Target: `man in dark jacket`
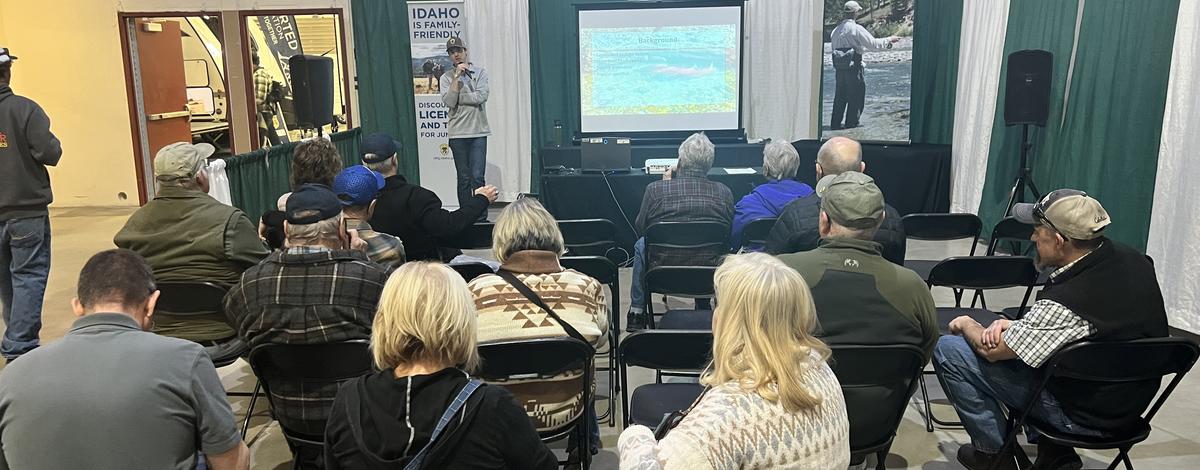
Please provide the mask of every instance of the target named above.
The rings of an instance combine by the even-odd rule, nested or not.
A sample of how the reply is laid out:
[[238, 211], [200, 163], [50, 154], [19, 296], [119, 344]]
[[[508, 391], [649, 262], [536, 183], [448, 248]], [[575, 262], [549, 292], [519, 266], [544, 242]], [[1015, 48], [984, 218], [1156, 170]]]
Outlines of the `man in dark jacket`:
[[[774, 255], [812, 250], [818, 246], [820, 239], [819, 229], [820, 197], [815, 193], [788, 203], [769, 234], [765, 247], [766, 252]], [[816, 166], [816, 180], [850, 171], [865, 172], [866, 165], [862, 160], [862, 149], [858, 142], [845, 137], [834, 137], [823, 144], [818, 153]], [[895, 208], [885, 203], [885, 219], [872, 240], [881, 244], [883, 258], [902, 266], [905, 255], [905, 235], [901, 221], [902, 217]]]
[[377, 199], [374, 213], [369, 223], [377, 231], [397, 236], [403, 243], [408, 260], [434, 260], [448, 262], [460, 254], [461, 250], [452, 247], [456, 238], [460, 236], [485, 214], [489, 204], [496, 200], [498, 191], [494, 185], [482, 186], [455, 211], [448, 211], [442, 208], [442, 202], [434, 192], [406, 181], [405, 177], [398, 174], [398, 144], [392, 137], [385, 134], [371, 134], [364, 137], [361, 144], [363, 165], [385, 176], [385, 185]]
[[0, 47], [0, 266], [0, 301], [3, 305], [3, 318], [6, 328], [0, 352], [9, 361], [39, 346], [42, 304], [49, 271], [51, 251], [50, 227], [47, 207], [53, 198], [46, 166], [56, 166], [62, 155], [61, 142], [50, 132], [50, 120], [41, 107], [30, 99], [14, 94], [10, 87], [13, 61], [17, 59], [7, 48]]

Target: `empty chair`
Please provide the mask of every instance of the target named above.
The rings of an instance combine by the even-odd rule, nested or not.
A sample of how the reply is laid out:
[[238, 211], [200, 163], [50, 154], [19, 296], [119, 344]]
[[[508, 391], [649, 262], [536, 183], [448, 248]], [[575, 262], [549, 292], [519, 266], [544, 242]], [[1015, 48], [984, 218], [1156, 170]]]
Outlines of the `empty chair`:
[[[704, 282], [704, 272], [715, 270], [673, 270], [677, 267], [692, 267], [715, 266], [727, 252], [729, 229], [727, 224], [713, 222], [660, 222], [650, 226], [645, 234], [646, 246], [647, 269], [643, 281], [643, 291], [648, 299], [652, 297], [651, 280], [656, 277], [659, 293], [686, 297], [700, 300], [695, 311], [701, 316], [712, 313], [704, 306], [705, 300], [711, 297], [711, 281]], [[646, 309], [650, 326], [654, 328], [654, 315], [651, 301], [646, 301]], [[676, 279], [675, 276], [686, 276], [686, 279]], [[664, 266], [672, 268], [663, 271]], [[657, 275], [651, 275], [657, 269]], [[696, 318], [693, 314], [690, 319]]]
[[[1035, 226], [1018, 221], [1013, 217], [1006, 217], [994, 226], [986, 253], [987, 257], [999, 254], [1003, 242], [1009, 242], [1009, 250], [1013, 255], [1032, 256], [1037, 248], [1031, 239]], [[1023, 316], [1027, 308], [1007, 307], [1002, 310], [1002, 314], [1009, 318], [1019, 318]], [[1044, 285], [1048, 278], [1049, 270], [1040, 273], [1035, 286]], [[982, 295], [977, 295], [975, 300], [983, 300]]]
[[771, 230], [778, 219], [771, 216], [771, 218], [762, 218], [756, 219], [747, 224], [742, 233], [740, 242], [738, 247], [735, 247], [735, 251], [761, 251]]
[[693, 376], [707, 365], [711, 354], [713, 337], [711, 331], [685, 330], [659, 330], [642, 330], [631, 334], [621, 341], [618, 351], [621, 383], [627, 384], [628, 367], [641, 367], [656, 370], [656, 379], [654, 383], [641, 385], [631, 392], [626, 386], [621, 389], [623, 427], [627, 427], [632, 423], [655, 427], [666, 414], [686, 408], [699, 396], [704, 387], [694, 383], [662, 383], [663, 371], [691, 371]]
[[[939, 214], [935, 213], [906, 214], [902, 220], [906, 238], [929, 241], [947, 241], [971, 238], [972, 242], [969, 255], [974, 256], [976, 247], [982, 228], [982, 223], [977, 215], [966, 213]], [[904, 265], [916, 272], [924, 279], [928, 279], [929, 270], [940, 260], [913, 259], [904, 261]]]
[[648, 303], [647, 308], [652, 327], [667, 329], [693, 329], [706, 330], [711, 329], [712, 317], [712, 308], [700, 308], [714, 296], [713, 277], [717, 268], [705, 266], [658, 266], [650, 269], [646, 274], [646, 293], [650, 296], [656, 293], [664, 295], [664, 304], [667, 296], [695, 299], [700, 304], [694, 309], [669, 309], [664, 312], [662, 320], [656, 325], [652, 303]]
[[920, 375], [926, 363], [923, 351], [918, 347], [910, 345], [881, 346], [877, 345], [833, 345], [829, 365], [837, 376], [844, 395], [850, 427], [850, 448], [853, 461], [872, 453], [877, 455], [877, 470], [884, 470], [886, 458], [907, 405], [917, 386]]
[[605, 256], [609, 250], [616, 246], [616, 226], [608, 219], [574, 219], [576, 220], [558, 220], [558, 225], [562, 234], [569, 254], [573, 256]]

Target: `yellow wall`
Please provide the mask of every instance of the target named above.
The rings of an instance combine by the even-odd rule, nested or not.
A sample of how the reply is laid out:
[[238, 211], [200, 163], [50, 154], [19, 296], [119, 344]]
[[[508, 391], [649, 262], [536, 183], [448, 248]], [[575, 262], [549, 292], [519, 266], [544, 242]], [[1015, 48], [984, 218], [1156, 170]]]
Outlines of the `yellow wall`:
[[[135, 166], [115, 1], [50, 0], [20, 1], [0, 0], [0, 40], [20, 58], [14, 65], [12, 87], [16, 93], [29, 97], [39, 103], [50, 117], [53, 131], [63, 143], [64, 155], [58, 167], [50, 170], [56, 206], [137, 205]], [[123, 201], [117, 197], [122, 191], [129, 197]]]

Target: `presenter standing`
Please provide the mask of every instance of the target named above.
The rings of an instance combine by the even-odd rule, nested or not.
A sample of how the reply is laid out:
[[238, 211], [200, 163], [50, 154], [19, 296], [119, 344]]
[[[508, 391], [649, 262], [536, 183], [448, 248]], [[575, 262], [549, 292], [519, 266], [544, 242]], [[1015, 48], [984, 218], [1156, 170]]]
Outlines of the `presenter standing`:
[[859, 119], [864, 108], [866, 87], [864, 78], [863, 55], [864, 50], [890, 49], [900, 38], [894, 37], [877, 39], [864, 27], [856, 22], [857, 14], [863, 8], [854, 0], [844, 3], [845, 19], [836, 26], [831, 33], [832, 64], [835, 70], [835, 93], [832, 112], [831, 129], [835, 130], [859, 127]]
[[[440, 77], [439, 83], [443, 102], [449, 109], [448, 118], [449, 145], [453, 156], [457, 177], [457, 192], [459, 207], [463, 207], [472, 197], [475, 190], [485, 184], [487, 137], [490, 133], [485, 106], [490, 90], [488, 77], [484, 69], [469, 62], [465, 44], [460, 37], [452, 37], [447, 42], [447, 53], [455, 66]], [[488, 215], [485, 210], [480, 216], [480, 221], [486, 221]]]

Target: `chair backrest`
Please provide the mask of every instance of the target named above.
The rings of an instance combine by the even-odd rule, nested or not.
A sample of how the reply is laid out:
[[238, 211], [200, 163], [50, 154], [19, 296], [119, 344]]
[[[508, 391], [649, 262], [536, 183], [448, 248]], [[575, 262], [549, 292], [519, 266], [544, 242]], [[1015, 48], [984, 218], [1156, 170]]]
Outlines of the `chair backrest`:
[[619, 346], [619, 362], [622, 367], [632, 366], [660, 370], [703, 370], [711, 359], [713, 336], [711, 331], [699, 330], [642, 330], [631, 334], [622, 339]]
[[495, 223], [476, 223], [465, 230], [460, 239], [459, 248], [468, 249], [488, 249], [492, 247], [492, 239]]
[[466, 282], [469, 282], [475, 278], [482, 275], [495, 273], [494, 272], [491, 267], [484, 263], [472, 262], [468, 263], [449, 264], [450, 267], [460, 274]]
[[1001, 242], [1005, 241], [1016, 242], [1028, 247], [1022, 254], [1027, 256], [1032, 245], [1031, 238], [1035, 225], [1026, 224], [1019, 221], [1012, 217], [1005, 217], [994, 226], [986, 253], [987, 257], [995, 255]]
[[1036, 284], [1039, 274], [1032, 258], [1021, 256], [967, 256], [965, 257], [951, 257], [943, 260], [933, 267], [929, 274], [928, 281], [929, 285], [963, 289], [986, 290], [1013, 287], [1027, 287]]
[[160, 295], [156, 308], [161, 311], [180, 316], [192, 314], [209, 314], [223, 311], [223, 299], [227, 291], [226, 289], [213, 283], [205, 282], [161, 282], [157, 284]]
[[977, 215], [967, 213], [919, 213], [906, 215], [902, 219], [902, 224], [907, 238], [938, 241], [973, 238], [972, 251], [974, 254], [974, 244], [977, 243], [982, 229], [982, 222]]
[[831, 345], [832, 355], [829, 365], [837, 376], [842, 388], [850, 425], [850, 447], [853, 454], [875, 452], [892, 441], [911, 397], [915, 390], [926, 361], [922, 349], [912, 345]]
[[619, 282], [619, 271], [617, 266], [610, 260], [602, 256], [565, 256], [560, 259], [560, 263], [564, 268], [576, 270], [594, 279], [603, 284], [614, 286]]
[[575, 219], [558, 221], [558, 225], [563, 236], [568, 253], [575, 255], [595, 255], [602, 256], [610, 249], [616, 245], [616, 225], [608, 219]]
[[752, 221], [746, 225], [743, 229], [741, 240], [741, 248], [752, 246], [764, 246], [771, 230], [778, 219], [776, 218], [760, 218]]
[[481, 359], [481, 365], [477, 374], [482, 379], [502, 379], [516, 377], [551, 377], [560, 373], [579, 369], [592, 360], [592, 353], [589, 345], [575, 338], [563, 336], [557, 337], [507, 341], [479, 344], [478, 349]]
[[714, 278], [717, 267], [703, 266], [657, 266], [649, 269], [645, 274], [646, 294], [661, 294], [680, 297], [693, 298], [710, 298], [715, 295]]
[[[367, 340], [349, 340], [335, 343], [293, 345], [289, 344], [262, 344], [254, 347], [250, 352], [248, 361], [254, 373], [258, 378], [270, 403], [272, 395], [271, 389], [281, 383], [300, 383], [307, 387], [336, 383], [373, 373], [373, 360]], [[315, 439], [319, 442], [320, 436], [301, 435], [297, 436], [301, 441]], [[290, 431], [285, 428], [285, 432], [296, 434]]]
[[658, 222], [649, 226], [645, 232], [646, 254], [648, 259], [655, 259], [654, 252], [661, 249], [721, 251], [728, 252], [729, 225], [723, 223], [715, 222]]

